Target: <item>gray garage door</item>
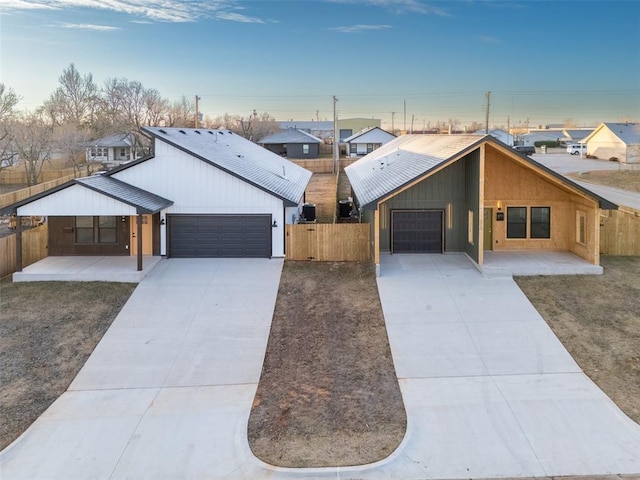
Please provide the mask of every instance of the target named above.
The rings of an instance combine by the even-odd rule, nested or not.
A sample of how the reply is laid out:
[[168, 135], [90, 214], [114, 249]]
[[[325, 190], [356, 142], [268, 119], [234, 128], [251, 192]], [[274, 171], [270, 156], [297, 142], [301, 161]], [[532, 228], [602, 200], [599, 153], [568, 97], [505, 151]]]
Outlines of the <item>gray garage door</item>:
[[237, 258], [243, 257], [266, 258], [271, 257], [271, 215], [167, 215], [169, 234], [168, 256], [175, 258], [218, 258], [222, 257]]
[[392, 227], [392, 253], [443, 253], [443, 210], [393, 210], [391, 219]]

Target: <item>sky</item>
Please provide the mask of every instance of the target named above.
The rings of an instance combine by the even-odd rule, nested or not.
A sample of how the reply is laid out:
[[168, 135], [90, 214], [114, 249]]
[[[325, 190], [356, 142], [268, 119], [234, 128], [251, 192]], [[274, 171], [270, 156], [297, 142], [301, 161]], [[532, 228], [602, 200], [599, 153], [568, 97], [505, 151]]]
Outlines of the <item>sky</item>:
[[412, 0], [191, 0], [0, 0], [0, 81], [23, 98], [18, 108], [34, 110], [53, 93], [63, 70], [73, 63], [81, 74], [91, 74], [99, 86], [111, 77], [137, 80], [172, 100], [200, 97], [199, 106], [204, 116], [243, 115], [266, 112], [278, 120], [333, 120], [334, 95], [338, 118], [381, 118], [383, 127], [416, 130], [453, 119], [462, 125], [478, 122], [484, 125], [488, 105], [490, 126], [545, 125], [573, 122], [577, 126], [597, 125], [601, 122], [640, 121], [640, 1], [460, 0], [434, 1]]

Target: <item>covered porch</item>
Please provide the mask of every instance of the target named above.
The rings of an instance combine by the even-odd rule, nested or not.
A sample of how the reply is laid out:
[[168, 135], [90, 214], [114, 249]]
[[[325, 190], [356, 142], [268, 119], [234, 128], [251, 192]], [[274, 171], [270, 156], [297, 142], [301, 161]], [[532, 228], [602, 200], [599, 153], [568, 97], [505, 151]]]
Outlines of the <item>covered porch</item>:
[[139, 283], [163, 258], [159, 256], [146, 256], [142, 256], [142, 269], [137, 269], [138, 260], [137, 256], [49, 256], [13, 274], [13, 282], [52, 281], [93, 281]]
[[576, 254], [569, 252], [535, 251], [484, 251], [484, 261], [482, 265], [476, 265], [484, 276], [489, 277], [506, 275], [513, 276], [558, 275], [565, 275], [602, 274], [604, 269], [599, 265], [595, 265]]

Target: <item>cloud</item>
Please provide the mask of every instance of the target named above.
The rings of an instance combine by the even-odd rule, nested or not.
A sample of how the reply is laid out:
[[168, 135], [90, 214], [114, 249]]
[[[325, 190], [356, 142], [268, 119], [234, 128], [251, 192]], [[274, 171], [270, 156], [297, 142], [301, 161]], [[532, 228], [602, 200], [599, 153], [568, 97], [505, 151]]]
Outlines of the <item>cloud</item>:
[[244, 23], [266, 23], [263, 20], [255, 17], [250, 17], [242, 14], [230, 12], [222, 12], [215, 15], [215, 17], [219, 19], [232, 21]]
[[375, 30], [380, 30], [384, 29], [393, 28], [389, 25], [363, 25], [359, 24], [359, 25], [336, 27], [330, 28], [330, 30], [336, 31], [344, 33], [361, 33], [366, 31]]
[[83, 8], [101, 10], [107, 10], [135, 16], [148, 21], [181, 23], [197, 21], [202, 18], [217, 18], [224, 20], [248, 23], [265, 23], [260, 19], [233, 12], [239, 8], [235, 0], [100, 0], [37, 0], [33, 1], [23, 0], [2, 0], [3, 9], [8, 10], [44, 9], [53, 10], [59, 10]]
[[485, 43], [489, 43], [498, 44], [503, 42], [499, 38], [486, 35], [480, 35], [478, 38], [481, 42]]
[[86, 24], [63, 23], [58, 26], [63, 28], [72, 29], [78, 29], [98, 31], [109, 31], [120, 30], [120, 28], [118, 27], [104, 25]]
[[451, 14], [445, 9], [424, 3], [422, 0], [325, 0], [329, 2], [334, 3], [357, 4], [363, 6], [373, 6], [387, 9], [399, 14], [408, 13], [417, 13], [441, 16], [451, 16]]

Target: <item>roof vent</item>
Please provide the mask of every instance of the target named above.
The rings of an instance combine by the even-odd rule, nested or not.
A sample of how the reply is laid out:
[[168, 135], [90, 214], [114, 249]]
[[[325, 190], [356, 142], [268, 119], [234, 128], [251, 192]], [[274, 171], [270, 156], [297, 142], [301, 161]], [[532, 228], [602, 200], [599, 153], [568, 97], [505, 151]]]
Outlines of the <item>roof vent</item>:
[[167, 132], [165, 130], [161, 129], [158, 131], [163, 134], [167, 134]]
[[282, 177], [286, 179], [287, 178], [286, 175], [286, 170], [284, 165], [282, 165]]
[[179, 130], [179, 132], [186, 135], [186, 132], [183, 130]]
[[223, 135], [225, 133], [222, 131], [218, 131], [219, 134]]
[[201, 134], [201, 132], [197, 130], [195, 130], [196, 135], [197, 134]]

